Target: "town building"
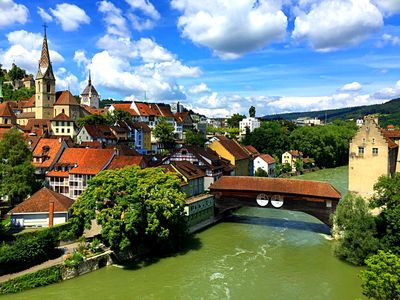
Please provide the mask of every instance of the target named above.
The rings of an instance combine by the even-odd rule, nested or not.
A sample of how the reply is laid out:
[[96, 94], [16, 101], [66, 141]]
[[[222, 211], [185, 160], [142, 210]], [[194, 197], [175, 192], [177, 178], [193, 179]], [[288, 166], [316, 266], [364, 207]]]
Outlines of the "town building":
[[146, 162], [143, 156], [140, 155], [138, 156], [137, 156], [117, 155], [119, 156], [114, 156], [114, 157], [111, 162], [106, 169], [110, 170], [121, 169], [128, 166], [137, 166], [143, 169], [146, 167]]
[[46, 174], [46, 184], [54, 191], [75, 200], [86, 188], [88, 181], [97, 174], [108, 167], [115, 155], [115, 151], [112, 149], [101, 149], [79, 148], [66, 148], [63, 152], [51, 171]]
[[261, 122], [258, 119], [251, 117], [247, 118], [246, 118], [239, 122], [239, 134], [240, 136], [244, 136], [246, 134], [246, 130], [248, 127], [249, 132], [253, 132], [253, 131], [261, 126]]
[[322, 121], [320, 119], [316, 118], [300, 117], [302, 118], [296, 118], [298, 119], [294, 120], [294, 123], [299, 126], [312, 126], [323, 125]]
[[235, 170], [235, 176], [249, 176], [252, 169], [251, 158], [247, 151], [236, 141], [228, 138], [224, 136], [216, 136], [208, 146], [208, 147], [216, 152], [219, 156], [228, 160], [230, 164], [234, 166]]
[[57, 193], [45, 187], [44, 187], [24, 201], [12, 209], [9, 213], [11, 221], [11, 225], [14, 227], [50, 227], [54, 225], [62, 224], [68, 221], [69, 215], [68, 211], [74, 201], [66, 196]]
[[77, 143], [80, 144], [84, 142], [99, 142], [105, 145], [115, 145], [119, 139], [117, 137], [111, 129], [111, 127], [107, 125], [83, 125], [79, 131], [76, 137]]
[[44, 174], [48, 171], [52, 169], [60, 157], [63, 151], [68, 147], [66, 142], [62, 138], [56, 139], [44, 138], [40, 138], [33, 149], [32, 153], [33, 155], [33, 164], [35, 168], [35, 174]]
[[75, 124], [73, 120], [64, 113], [60, 113], [54, 118], [50, 120], [51, 127], [51, 131], [52, 135], [59, 136], [68, 136], [72, 138], [75, 136], [75, 132], [76, 132], [75, 128]]
[[13, 111], [11, 107], [10, 102], [6, 101], [7, 102], [0, 103], [0, 124], [3, 125], [9, 126], [16, 125], [17, 123], [16, 116]]
[[386, 131], [379, 127], [377, 118], [365, 116], [363, 125], [359, 128], [356, 134], [350, 142], [349, 151], [349, 191], [356, 192], [365, 198], [369, 198], [374, 195], [373, 187], [380, 176], [390, 176], [395, 173], [398, 156], [398, 145], [391, 138], [390, 132]]
[[292, 172], [296, 172], [296, 161], [298, 160], [302, 161], [303, 159], [303, 153], [297, 150], [289, 150], [282, 154], [282, 164], [289, 164], [292, 169]]
[[268, 177], [275, 177], [275, 170], [276, 164], [275, 160], [271, 155], [267, 154], [261, 154], [255, 158], [254, 161], [254, 171], [257, 171], [259, 168], [263, 170], [268, 173]]
[[100, 100], [100, 96], [95, 88], [92, 84], [90, 70], [89, 72], [89, 76], [87, 85], [80, 95], [81, 101], [81, 105], [84, 105], [89, 107], [98, 109], [99, 107]]

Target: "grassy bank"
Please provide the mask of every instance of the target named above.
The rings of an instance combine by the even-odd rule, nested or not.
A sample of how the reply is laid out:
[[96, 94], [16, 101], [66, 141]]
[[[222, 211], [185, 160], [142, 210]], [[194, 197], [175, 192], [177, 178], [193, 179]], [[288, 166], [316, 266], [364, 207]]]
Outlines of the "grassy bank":
[[342, 198], [348, 191], [348, 166], [343, 166], [335, 168], [328, 169], [324, 169], [313, 172], [308, 173], [294, 177], [291, 177], [294, 179], [311, 180], [329, 182], [342, 194]]

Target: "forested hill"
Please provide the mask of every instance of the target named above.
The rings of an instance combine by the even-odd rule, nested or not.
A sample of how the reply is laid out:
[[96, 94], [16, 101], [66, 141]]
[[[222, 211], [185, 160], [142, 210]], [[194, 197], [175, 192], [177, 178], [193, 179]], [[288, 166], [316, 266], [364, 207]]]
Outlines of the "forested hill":
[[301, 117], [318, 118], [324, 121], [326, 116], [328, 122], [337, 119], [343, 120], [360, 118], [366, 115], [373, 114], [380, 114], [380, 123], [388, 125], [386, 124], [400, 125], [400, 98], [397, 98], [382, 104], [368, 105], [364, 106], [352, 107], [337, 109], [326, 110], [306, 112], [286, 113], [282, 114], [268, 115], [261, 118], [267, 120], [294, 120]]

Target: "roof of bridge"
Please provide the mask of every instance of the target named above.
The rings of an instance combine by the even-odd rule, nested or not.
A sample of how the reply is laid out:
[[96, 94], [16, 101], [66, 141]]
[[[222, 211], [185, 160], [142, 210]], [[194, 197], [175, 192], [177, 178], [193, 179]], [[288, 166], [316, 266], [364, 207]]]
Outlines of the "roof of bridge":
[[303, 180], [274, 178], [239, 176], [223, 176], [216, 182], [209, 187], [211, 191], [219, 191], [223, 190], [230, 191], [247, 191], [265, 193], [272, 193], [294, 195], [321, 198], [340, 199], [341, 195], [331, 184], [323, 182]]

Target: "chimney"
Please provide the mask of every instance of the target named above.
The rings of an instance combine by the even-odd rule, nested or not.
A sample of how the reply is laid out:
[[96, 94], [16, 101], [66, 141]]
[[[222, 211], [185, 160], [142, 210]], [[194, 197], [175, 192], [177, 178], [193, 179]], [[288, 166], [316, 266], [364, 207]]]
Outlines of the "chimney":
[[58, 139], [60, 144], [61, 142], [62, 144], [62, 138], [61, 137]]
[[114, 149], [114, 154], [117, 156], [121, 155], [120, 154], [120, 152], [118, 148], [116, 146]]
[[49, 202], [49, 227], [52, 227], [54, 224], [54, 201], [50, 201], [52, 202]]

